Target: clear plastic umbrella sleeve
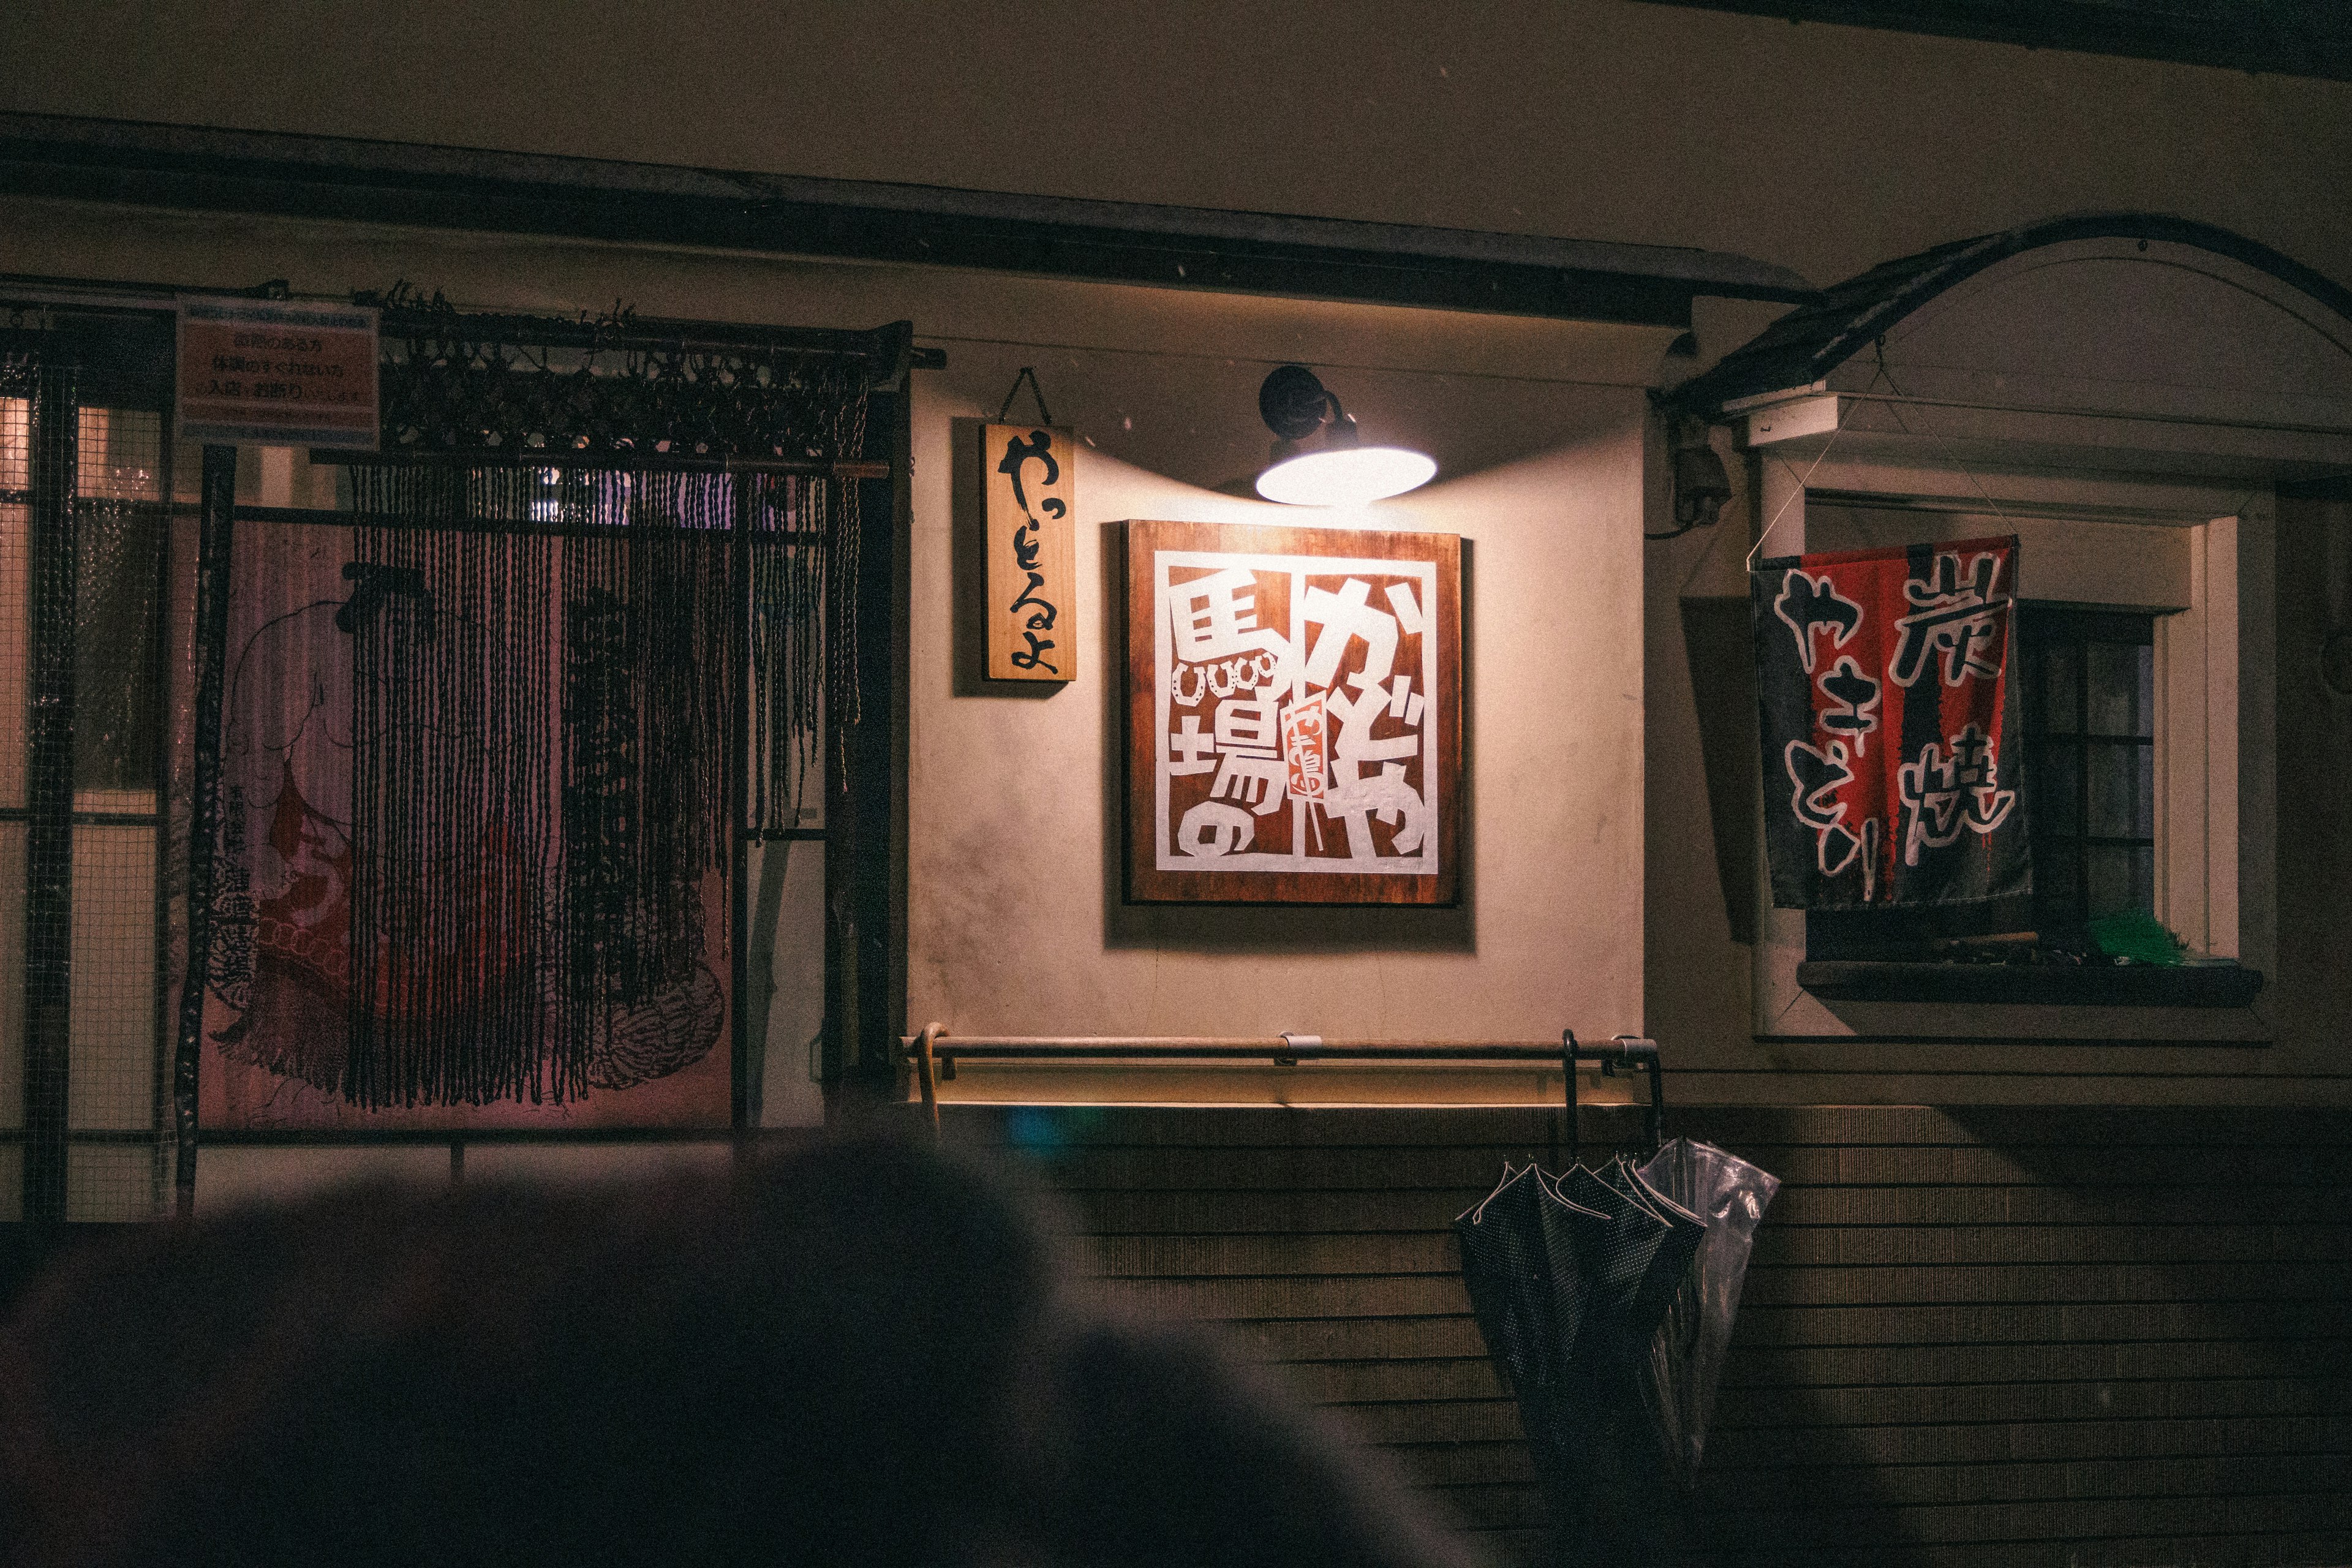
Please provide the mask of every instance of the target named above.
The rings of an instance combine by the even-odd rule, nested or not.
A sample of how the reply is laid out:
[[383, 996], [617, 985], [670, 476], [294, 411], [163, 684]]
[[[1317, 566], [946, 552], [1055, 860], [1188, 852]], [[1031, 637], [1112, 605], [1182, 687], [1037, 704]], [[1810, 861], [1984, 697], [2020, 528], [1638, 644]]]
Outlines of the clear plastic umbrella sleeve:
[[1705, 1222], [1706, 1228], [1683, 1286], [1673, 1299], [1636, 1371], [1643, 1405], [1670, 1468], [1685, 1488], [1693, 1484], [1703, 1457], [1707, 1428], [1721, 1380], [1754, 1235], [1780, 1182], [1767, 1172], [1711, 1144], [1677, 1138], [1664, 1145], [1639, 1172], [1651, 1188]]
[[1646, 1339], [1654, 1332], [1692, 1273], [1693, 1261], [1707, 1233], [1706, 1221], [1653, 1186], [1627, 1162], [1612, 1162], [1603, 1178], [1656, 1216], [1666, 1228], [1629, 1307], [1625, 1329], [1629, 1337]]

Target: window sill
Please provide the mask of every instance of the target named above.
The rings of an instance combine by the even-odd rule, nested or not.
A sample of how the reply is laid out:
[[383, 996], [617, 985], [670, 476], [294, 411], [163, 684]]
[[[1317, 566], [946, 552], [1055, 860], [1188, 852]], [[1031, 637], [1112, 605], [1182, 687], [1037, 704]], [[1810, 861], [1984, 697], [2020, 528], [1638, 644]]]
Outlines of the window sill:
[[2084, 967], [1881, 961], [1808, 961], [1797, 964], [1798, 985], [1824, 1001], [2055, 1005], [2120, 1006], [2238, 1008], [2249, 1005], [2264, 983], [2262, 972], [2232, 963], [2173, 967], [2144, 965]]

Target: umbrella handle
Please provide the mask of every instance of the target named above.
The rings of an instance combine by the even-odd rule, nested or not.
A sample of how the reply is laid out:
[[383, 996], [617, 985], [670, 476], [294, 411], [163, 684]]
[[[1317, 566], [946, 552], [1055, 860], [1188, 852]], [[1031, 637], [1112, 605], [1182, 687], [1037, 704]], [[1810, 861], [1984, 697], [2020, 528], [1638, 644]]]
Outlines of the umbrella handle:
[[1571, 1169], [1580, 1162], [1580, 1091], [1577, 1075], [1580, 1048], [1572, 1028], [1564, 1028], [1562, 1034], [1562, 1061], [1564, 1075], [1564, 1100], [1568, 1127]]
[[1565, 1079], [1564, 1102], [1569, 1123], [1570, 1165], [1580, 1163], [1580, 1087], [1577, 1079], [1578, 1061], [1588, 1057], [1601, 1061], [1604, 1073], [1611, 1072], [1617, 1062], [1637, 1063], [1647, 1072], [1650, 1096], [1644, 1127], [1651, 1152], [1654, 1155], [1663, 1146], [1664, 1090], [1661, 1056], [1655, 1040], [1630, 1036], [1615, 1036], [1607, 1047], [1587, 1048], [1580, 1046], [1571, 1028], [1562, 1030], [1561, 1056]]
[[1628, 1036], [1618, 1036], [1611, 1043], [1621, 1051], [1621, 1058], [1630, 1063], [1638, 1061], [1646, 1071], [1649, 1082], [1650, 1100], [1645, 1118], [1645, 1130], [1651, 1153], [1654, 1155], [1662, 1148], [1664, 1103], [1662, 1058], [1655, 1040]]
[[1663, 1147], [1663, 1126], [1664, 1104], [1662, 1060], [1653, 1043], [1643, 1061], [1649, 1078], [1650, 1103], [1646, 1118], [1648, 1141], [1651, 1153], [1654, 1156]]
[[[935, 1144], [943, 1141], [937, 1087], [938, 1076], [937, 1042], [947, 1031], [943, 1025], [934, 1022], [926, 1025], [919, 1036], [914, 1058], [921, 1102], [929, 1118]], [[952, 1069], [950, 1058], [950, 1073]]]

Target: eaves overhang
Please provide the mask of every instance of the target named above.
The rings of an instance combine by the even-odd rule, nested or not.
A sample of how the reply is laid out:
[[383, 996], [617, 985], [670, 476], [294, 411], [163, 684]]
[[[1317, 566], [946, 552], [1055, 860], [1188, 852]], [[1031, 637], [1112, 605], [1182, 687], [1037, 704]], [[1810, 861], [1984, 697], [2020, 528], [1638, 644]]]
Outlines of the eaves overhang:
[[2232, 259], [2290, 286], [2348, 320], [2352, 320], [2352, 291], [2260, 242], [2218, 226], [2163, 214], [2093, 213], [2065, 216], [1946, 245], [1883, 264], [1819, 292], [1703, 373], [1680, 384], [1672, 395], [1675, 406], [1697, 416], [1719, 418], [1824, 388], [1832, 374], [1937, 298], [2000, 262], [2043, 247], [2084, 240], [2117, 239], [2184, 245]]
[[2177, 62], [2230, 70], [2352, 81], [2352, 22], [2339, 6], [2306, 0], [1652, 0], [1655, 3], [1785, 19], [2003, 43], [2028, 48]]
[[1816, 293], [1801, 276], [1768, 263], [1721, 252], [1213, 209], [1110, 202], [300, 135], [26, 114], [0, 114], [0, 192], [158, 206], [690, 246], [796, 257], [950, 267], [1155, 287], [1467, 310], [1547, 319], [1687, 328], [1692, 299], [1700, 296], [1801, 303]]

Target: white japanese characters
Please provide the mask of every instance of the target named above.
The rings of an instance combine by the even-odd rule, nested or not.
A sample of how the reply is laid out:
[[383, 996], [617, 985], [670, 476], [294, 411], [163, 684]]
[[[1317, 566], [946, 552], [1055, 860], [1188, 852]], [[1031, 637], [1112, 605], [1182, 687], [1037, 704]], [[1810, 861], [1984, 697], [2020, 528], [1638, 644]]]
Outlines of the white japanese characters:
[[1428, 562], [1157, 551], [1151, 563], [1155, 620], [1155, 863], [1160, 870], [1437, 875], [1438, 777], [1431, 742], [1437, 732], [1438, 647], [1425, 611], [1436, 603], [1437, 566]]

